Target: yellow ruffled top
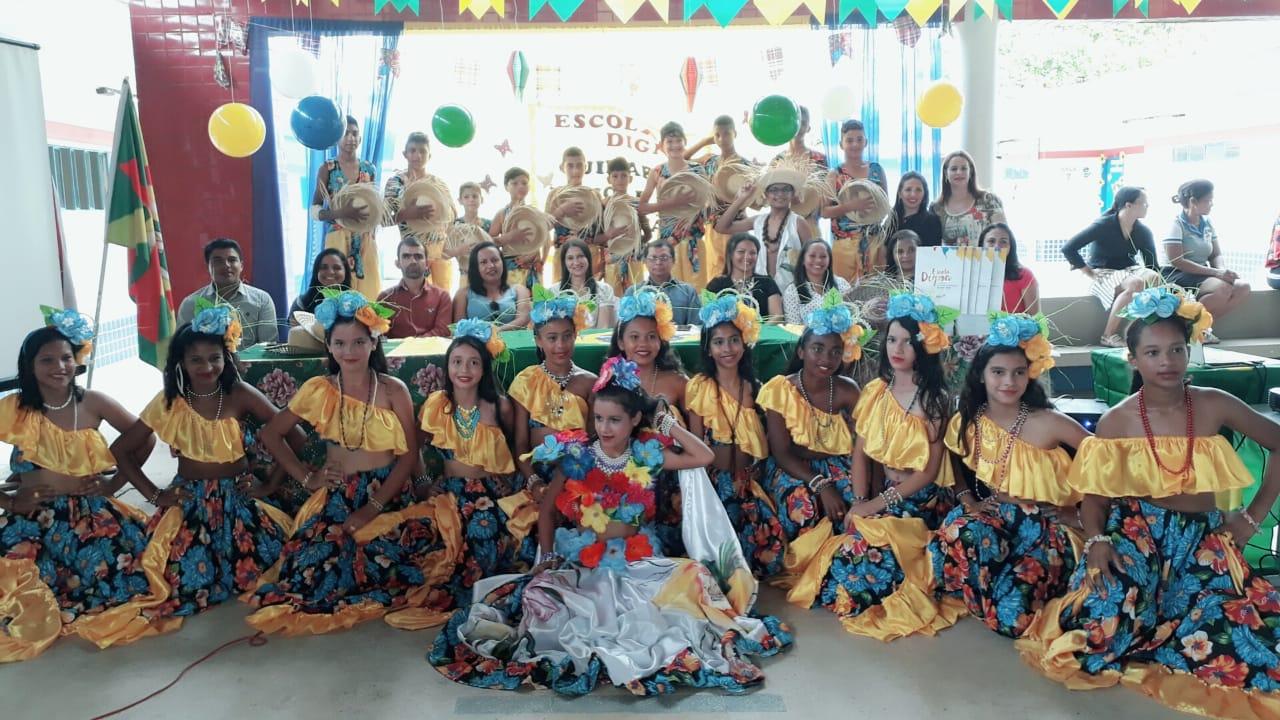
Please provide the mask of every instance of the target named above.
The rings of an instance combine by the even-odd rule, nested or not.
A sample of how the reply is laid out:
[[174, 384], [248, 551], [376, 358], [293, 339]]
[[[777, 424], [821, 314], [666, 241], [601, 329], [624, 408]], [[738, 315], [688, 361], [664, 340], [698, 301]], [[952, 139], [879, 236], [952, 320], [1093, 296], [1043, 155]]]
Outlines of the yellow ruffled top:
[[755, 403], [763, 409], [776, 412], [786, 420], [793, 442], [812, 451], [834, 456], [852, 454], [853, 438], [845, 419], [837, 414], [829, 414], [810, 405], [786, 376], [779, 375], [767, 382], [758, 393]]
[[[1068, 476], [1068, 483], [1081, 493], [1112, 497], [1138, 497], [1165, 498], [1179, 495], [1218, 492], [1244, 488], [1253, 484], [1253, 478], [1228, 441], [1220, 435], [1195, 438], [1191, 470], [1183, 476], [1172, 475], [1159, 468], [1146, 438], [1106, 438], [1088, 437], [1081, 443]], [[1186, 456], [1186, 437], [1158, 436], [1153, 439], [1164, 467], [1177, 469], [1183, 466]]]
[[753, 409], [741, 408], [737, 400], [724, 390], [712, 379], [699, 373], [686, 385], [685, 400], [687, 409], [702, 418], [704, 426], [711, 431], [711, 436], [716, 442], [724, 444], [735, 444], [744, 452], [754, 458], [765, 459], [768, 455], [765, 431], [758, 414]]
[[[889, 468], [911, 471], [921, 471], [927, 466], [929, 458], [929, 425], [924, 419], [907, 412], [889, 390], [888, 384], [878, 378], [866, 383], [854, 411], [855, 429], [864, 440], [864, 451], [869, 458]], [[944, 458], [940, 465], [935, 484], [948, 488], [954, 481], [950, 463]]]
[[435, 391], [428, 397], [421, 410], [421, 428], [432, 435], [432, 443], [436, 448], [453, 450], [455, 460], [497, 474], [514, 473], [514, 463], [506, 438], [498, 427], [481, 423], [476, 426], [474, 437], [467, 441], [462, 438], [452, 418], [453, 407], [444, 391]]
[[22, 452], [22, 459], [44, 469], [72, 477], [83, 477], [100, 473], [115, 467], [116, 463], [103, 436], [95, 427], [69, 431], [57, 426], [41, 412], [19, 407], [19, 393], [14, 393], [0, 399], [0, 440], [17, 448]]
[[182, 396], [175, 397], [168, 408], [163, 391], [155, 396], [141, 414], [141, 420], [153, 430], [156, 436], [184, 458], [203, 463], [235, 463], [245, 456], [242, 427], [235, 417], [224, 417], [216, 421], [207, 419], [194, 410]]
[[[393, 410], [381, 407], [368, 407], [365, 402], [348, 397], [344, 399], [338, 388], [325, 376], [311, 378], [303, 384], [288, 405], [290, 411], [313, 426], [318, 434], [325, 440], [340, 444], [357, 440], [363, 435], [363, 442], [359, 449], [371, 452], [392, 451], [396, 456], [408, 453], [408, 441], [403, 427]], [[366, 416], [367, 408], [367, 425], [361, 434], [360, 427]], [[346, 438], [342, 437], [345, 426]]]
[[1066, 507], [1080, 502], [1081, 494], [1070, 487], [1065, 480], [1071, 468], [1071, 457], [1061, 446], [1048, 451], [1015, 438], [1010, 449], [1006, 467], [1002, 470], [996, 466], [1010, 441], [1009, 433], [985, 416], [980, 418], [982, 447], [980, 463], [977, 458], [978, 450], [973, 441], [975, 428], [972, 424], [966, 431], [967, 454], [961, 455], [963, 450], [959, 434], [961, 418], [957, 413], [949, 423], [945, 438], [947, 448], [961, 456], [964, 463], [990, 488], [1019, 499]]
[[557, 431], [586, 428], [587, 401], [568, 390], [562, 392], [558, 383], [537, 365], [522, 370], [515, 378], [508, 391], [509, 396], [526, 408], [533, 420], [552, 430]]

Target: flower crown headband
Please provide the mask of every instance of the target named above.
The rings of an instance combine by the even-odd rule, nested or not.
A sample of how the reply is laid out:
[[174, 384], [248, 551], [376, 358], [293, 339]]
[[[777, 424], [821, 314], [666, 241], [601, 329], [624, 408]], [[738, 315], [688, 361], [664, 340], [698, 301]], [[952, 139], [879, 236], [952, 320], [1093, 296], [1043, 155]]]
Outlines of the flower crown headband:
[[53, 327], [61, 334], [74, 346], [80, 346], [80, 350], [76, 354], [74, 359], [78, 365], [84, 365], [92, 353], [95, 334], [93, 323], [88, 317], [72, 309], [59, 309], [48, 306], [41, 305], [41, 310], [46, 326]]
[[623, 298], [619, 304], [618, 316], [620, 325], [637, 317], [648, 317], [655, 320], [660, 340], [669, 341], [675, 336], [675, 327], [670, 299], [661, 291], [651, 286], [641, 286], [634, 289], [633, 293]]
[[1174, 286], [1162, 286], [1143, 290], [1136, 293], [1128, 305], [1119, 314], [1126, 318], [1150, 323], [1176, 316], [1189, 324], [1193, 341], [1202, 343], [1213, 322], [1213, 316], [1203, 305], [1186, 294], [1181, 288]]
[[562, 289], [557, 292], [553, 292], [537, 283], [532, 290], [532, 300], [531, 319], [536, 327], [557, 319], [568, 319], [572, 321], [576, 330], [581, 331], [587, 327], [587, 313], [595, 309], [595, 302], [591, 300], [582, 301], [574, 291]]
[[471, 318], [467, 318], [460, 321], [453, 326], [453, 334], [455, 338], [470, 337], [480, 341], [485, 345], [486, 349], [494, 360], [506, 360], [509, 356], [509, 351], [494, 323]]
[[1024, 352], [1029, 362], [1028, 377], [1035, 379], [1056, 364], [1052, 356], [1053, 347], [1048, 338], [1048, 321], [1042, 313], [1033, 317], [1026, 314], [1013, 314], [1000, 312], [990, 314], [990, 326], [986, 344], [993, 346], [1019, 348]]
[[832, 289], [825, 294], [819, 307], [811, 311], [805, 318], [805, 326], [816, 335], [826, 335], [833, 334], [841, 336], [844, 343], [843, 360], [848, 363], [861, 359], [863, 346], [875, 335], [874, 331], [855, 322], [853, 307], [843, 301], [838, 290]]
[[357, 291], [332, 288], [321, 288], [320, 291], [325, 299], [316, 307], [315, 316], [327, 333], [332, 329], [338, 318], [353, 318], [367, 327], [371, 335], [376, 339], [390, 330], [390, 320], [395, 311], [384, 303], [370, 301]]
[[890, 295], [885, 317], [887, 322], [909, 317], [916, 321], [920, 328], [917, 338], [929, 354], [937, 354], [950, 346], [950, 338], [941, 327], [955, 320], [959, 315], [958, 311], [952, 308], [936, 306], [932, 299], [922, 294], [906, 292]]
[[701, 295], [702, 303], [699, 313], [703, 329], [708, 330], [722, 323], [732, 323], [742, 334], [743, 342], [750, 346], [754, 346], [760, 337], [761, 319], [753, 298], [748, 295], [742, 295], [730, 288], [715, 294], [704, 290]]
[[600, 370], [598, 378], [593, 387], [593, 392], [599, 392], [612, 383], [631, 391], [635, 391], [641, 388], [641, 381], [639, 377], [636, 363], [625, 359], [621, 355], [607, 359]]
[[234, 353], [238, 350], [242, 334], [242, 325], [239, 319], [239, 314], [227, 303], [215, 303], [199, 296], [196, 300], [196, 313], [191, 324], [194, 332], [222, 337], [228, 352]]

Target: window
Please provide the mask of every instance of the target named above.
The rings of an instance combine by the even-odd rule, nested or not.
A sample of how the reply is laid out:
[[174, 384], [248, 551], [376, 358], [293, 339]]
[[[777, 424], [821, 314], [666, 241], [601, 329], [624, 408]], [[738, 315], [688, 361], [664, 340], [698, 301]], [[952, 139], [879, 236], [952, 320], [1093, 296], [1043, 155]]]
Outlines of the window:
[[558, 97], [561, 92], [561, 70], [559, 66], [537, 65], [535, 69], [535, 87], [538, 98], [551, 98]]
[[454, 62], [453, 69], [455, 81], [459, 86], [466, 87], [478, 87], [479, 67], [478, 62], [459, 59]]
[[105, 208], [108, 181], [107, 174], [108, 154], [103, 152], [59, 146], [49, 146], [48, 150], [51, 170], [60, 208], [67, 210], [101, 210]]
[[715, 58], [708, 58], [697, 61], [700, 79], [704, 85], [718, 85], [718, 73], [717, 64]]
[[781, 47], [774, 47], [766, 49], [763, 53], [763, 57], [771, 80], [776, 80], [783, 74], [783, 52]]

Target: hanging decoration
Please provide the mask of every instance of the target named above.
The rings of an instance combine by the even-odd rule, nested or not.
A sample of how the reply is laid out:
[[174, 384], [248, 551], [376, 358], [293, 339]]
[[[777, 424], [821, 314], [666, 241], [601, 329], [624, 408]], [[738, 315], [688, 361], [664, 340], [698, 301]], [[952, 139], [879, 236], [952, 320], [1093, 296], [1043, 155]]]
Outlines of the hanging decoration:
[[847, 85], [835, 85], [828, 89], [824, 95], [821, 106], [824, 119], [839, 121], [855, 117], [857, 110], [858, 100], [852, 88]]
[[298, 99], [314, 95], [319, 91], [319, 86], [315, 58], [300, 47], [293, 46], [271, 53], [270, 70], [271, 89], [283, 96], [292, 99]]
[[1100, 157], [1101, 169], [1099, 181], [1100, 189], [1100, 206], [1103, 211], [1109, 208], [1114, 202], [1116, 192], [1123, 184], [1125, 164], [1125, 153], [1121, 152], [1115, 155], [1102, 154]]
[[385, 77], [389, 72], [393, 78], [398, 79], [400, 75], [400, 53], [398, 49], [384, 48], [382, 51], [381, 60], [378, 70], [379, 76]]
[[529, 67], [522, 51], [516, 50], [511, 53], [507, 66], [507, 74], [517, 101], [523, 102], [525, 89], [527, 84], [529, 73]]
[[769, 146], [781, 146], [794, 138], [800, 127], [799, 109], [790, 98], [779, 95], [770, 95], [757, 102], [752, 111], [749, 125], [754, 137], [763, 144]]
[[221, 105], [213, 111], [208, 122], [208, 134], [211, 142], [216, 149], [224, 154], [234, 158], [248, 157], [258, 150], [265, 141], [266, 132], [265, 123], [260, 113], [253, 107], [243, 103], [232, 102]]
[[459, 0], [458, 11], [460, 15], [464, 12], [469, 12], [473, 15], [475, 19], [480, 19], [491, 9], [496, 12], [500, 19], [505, 15], [505, 0]]
[[[1079, 0], [1043, 0], [1044, 4], [1050, 9], [1059, 20], [1063, 19], [1074, 9]], [[1120, 0], [1120, 6], [1123, 6], [1123, 0]]]
[[511, 154], [512, 150], [508, 139], [504, 139], [501, 144], [495, 144], [493, 147], [499, 152], [501, 156], [505, 158], [507, 154]]
[[928, 21], [932, 17], [938, 12], [942, 4], [942, 0], [909, 0], [906, 7], [906, 11], [919, 26], [924, 26]]
[[322, 150], [332, 147], [342, 136], [345, 130], [345, 121], [341, 112], [333, 101], [323, 96], [313, 95], [301, 99], [291, 115], [290, 124], [292, 131], [301, 144], [311, 149]]
[[217, 84], [224, 89], [231, 89], [231, 80], [230, 73], [226, 58], [223, 52], [220, 49], [215, 56], [213, 77]]
[[933, 128], [943, 128], [953, 123], [960, 116], [963, 105], [963, 98], [958, 88], [949, 82], [939, 81], [929, 86], [920, 97], [916, 107], [918, 116], [923, 124]]
[[[876, 0], [876, 4], [880, 12], [885, 18], [889, 22], [896, 20], [898, 16], [902, 14], [909, 0]], [[969, 0], [970, 2], [983, 1], [983, 0]], [[957, 4], [964, 4], [958, 0], [957, 0]]]
[[669, 18], [669, 0], [601, 0], [618, 19], [623, 24], [628, 23], [639, 9], [647, 2], [654, 8], [663, 22], [667, 22]]
[[679, 75], [679, 79], [686, 98], [686, 112], [692, 112], [698, 90], [701, 82], [701, 78], [697, 61], [694, 57], [688, 57], [684, 62]]
[[844, 24], [855, 9], [858, 11], [868, 25], [873, 28], [877, 26], [878, 20], [878, 13], [877, 0], [839, 0], [838, 7], [839, 23]]
[[727, 27], [746, 4], [748, 0], [686, 0], [684, 7], [683, 19], [688, 22], [699, 9], [706, 8], [721, 27]]
[[580, 8], [585, 0], [531, 0], [528, 11], [528, 18], [531, 22], [539, 11], [549, 4], [562, 22], [567, 22], [572, 15]]
[[850, 32], [846, 31], [837, 31], [830, 34], [828, 38], [830, 61], [833, 68], [841, 58], [848, 56], [852, 57], [852, 37]]
[[403, 12], [410, 9], [415, 15], [419, 15], [419, 0], [374, 0], [374, 15], [379, 15], [387, 5], [391, 5], [396, 11]]
[[821, 22], [825, 17], [825, 0], [754, 0], [754, 5], [761, 14], [770, 25], [778, 25], [783, 23], [793, 16], [798, 8], [802, 5], [808, 10], [811, 16]]
[[438, 108], [433, 115], [431, 124], [434, 135], [441, 144], [451, 148], [457, 148], [465, 146], [474, 138], [476, 130], [474, 120], [469, 111], [459, 105], [445, 105]]
[[479, 184], [483, 191], [487, 193], [497, 186], [490, 175], [486, 174], [483, 180]]

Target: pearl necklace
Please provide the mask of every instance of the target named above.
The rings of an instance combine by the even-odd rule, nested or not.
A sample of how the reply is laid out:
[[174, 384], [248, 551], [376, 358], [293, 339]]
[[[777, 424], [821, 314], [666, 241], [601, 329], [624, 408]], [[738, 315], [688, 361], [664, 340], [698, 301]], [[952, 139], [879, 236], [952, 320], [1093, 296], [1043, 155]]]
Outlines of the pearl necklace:
[[64, 409], [71, 404], [75, 397], [74, 386], [71, 386], [68, 391], [68, 395], [66, 401], [60, 405], [54, 406], [47, 403], [43, 403], [45, 410], [59, 411]]
[[205, 394], [197, 393], [191, 388], [187, 388], [187, 393], [188, 397], [209, 398], [222, 392], [220, 385], [214, 388], [215, 390]]
[[[1001, 485], [1001, 481], [1007, 474], [1007, 464], [1012, 449], [1022, 432], [1029, 415], [1029, 408], [1025, 402], [1020, 402], [1017, 416], [1014, 423], [1008, 432], [1009, 438], [995, 464], [995, 473], [989, 486], [998, 490]], [[975, 459], [974, 466], [975, 470], [980, 470], [982, 459], [982, 446], [981, 421], [985, 418], [998, 427], [997, 423], [986, 416], [990, 407], [984, 403], [979, 410], [974, 426], [974, 443]]]
[[598, 439], [590, 445], [590, 450], [596, 461], [597, 467], [604, 472], [610, 474], [621, 472], [626, 466], [631, 457], [631, 451], [629, 446], [622, 455], [615, 457], [610, 456], [605, 453]]
[[574, 374], [575, 368], [572, 362], [568, 373], [558, 376], [550, 371], [545, 361], [539, 363], [542, 371], [559, 386], [559, 394], [554, 398], [549, 397], [545, 404], [545, 410], [553, 417], [558, 419], [564, 416], [566, 406], [569, 400], [567, 393], [567, 386]]
[[[820, 420], [817, 413], [813, 413], [814, 422], [818, 429], [823, 430], [828, 430], [834, 425], [834, 376], [829, 378], [829, 398], [828, 407], [826, 413], [828, 417], [825, 422]], [[812, 408], [816, 410], [820, 410], [812, 401], [809, 397], [805, 388], [802, 375], [798, 375], [796, 384], [799, 389], [802, 396], [807, 404]]]
[[215, 393], [218, 398], [217, 409], [213, 421], [216, 422], [220, 420], [222, 413], [224, 396], [220, 385], [215, 392], [203, 395], [197, 394], [188, 388], [187, 393], [187, 402], [194, 412], [195, 408], [193, 399], [197, 397], [204, 398], [212, 397]]
[[75, 387], [74, 384], [69, 389], [68, 399], [60, 406], [52, 406], [46, 403], [42, 403], [47, 411], [59, 411], [64, 409], [71, 404], [73, 411], [73, 424], [71, 429], [72, 433], [78, 430], [78, 409], [79, 403], [75, 401]]

